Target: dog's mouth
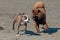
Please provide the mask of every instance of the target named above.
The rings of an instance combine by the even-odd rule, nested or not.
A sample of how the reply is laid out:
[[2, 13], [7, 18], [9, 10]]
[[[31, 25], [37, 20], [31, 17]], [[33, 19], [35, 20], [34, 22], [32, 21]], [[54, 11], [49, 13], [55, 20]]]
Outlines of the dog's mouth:
[[44, 19], [46, 17], [43, 15], [40, 17], [39, 17], [36, 15], [35, 14], [32, 18], [33, 20], [40, 19]]
[[35, 15], [31, 18], [34, 20], [38, 18], [39, 17]]

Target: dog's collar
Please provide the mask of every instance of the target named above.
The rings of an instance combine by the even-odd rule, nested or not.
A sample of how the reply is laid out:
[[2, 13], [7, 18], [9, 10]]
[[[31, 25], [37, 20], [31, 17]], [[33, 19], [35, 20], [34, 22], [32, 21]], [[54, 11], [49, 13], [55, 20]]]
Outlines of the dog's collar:
[[27, 19], [24, 20], [25, 22], [28, 21], [28, 17], [27, 15], [23, 15], [27, 17]]

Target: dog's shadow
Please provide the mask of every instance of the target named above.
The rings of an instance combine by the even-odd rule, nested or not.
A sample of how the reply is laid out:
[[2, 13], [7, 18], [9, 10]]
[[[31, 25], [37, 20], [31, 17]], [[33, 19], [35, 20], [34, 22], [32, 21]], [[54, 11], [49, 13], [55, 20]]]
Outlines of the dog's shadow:
[[[36, 35], [34, 36], [39, 36], [41, 35], [30, 30], [28, 30], [24, 33], [27, 34], [31, 35], [29, 36]], [[22, 29], [21, 31], [23, 31]]]
[[51, 34], [56, 33], [59, 29], [60, 31], [60, 28], [47, 28], [49, 29], [45, 31], [45, 30], [41, 32]]
[[0, 25], [0, 30], [4, 30], [5, 29], [1, 26]]
[[[60, 28], [48, 28], [48, 30], [44, 31], [46, 30], [41, 31], [44, 33], [47, 33], [51, 35], [51, 34], [56, 33], [59, 29], [60, 31]], [[41, 35], [30, 30], [28, 30], [24, 33], [27, 34], [34, 35], [37, 36]], [[22, 29], [21, 31], [23, 31]]]

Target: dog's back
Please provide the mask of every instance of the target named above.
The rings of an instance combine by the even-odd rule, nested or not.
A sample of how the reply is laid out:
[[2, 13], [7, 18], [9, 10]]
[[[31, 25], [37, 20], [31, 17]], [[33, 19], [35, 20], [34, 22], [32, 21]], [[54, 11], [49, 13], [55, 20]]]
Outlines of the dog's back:
[[14, 16], [13, 21], [17, 23], [21, 22], [22, 19], [22, 15], [18, 15], [20, 14]]

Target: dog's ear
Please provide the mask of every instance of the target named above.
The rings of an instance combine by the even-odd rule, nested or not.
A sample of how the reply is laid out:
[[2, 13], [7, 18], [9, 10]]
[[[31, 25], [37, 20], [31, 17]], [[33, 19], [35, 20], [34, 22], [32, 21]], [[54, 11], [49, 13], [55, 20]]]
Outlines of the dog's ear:
[[34, 13], [34, 10], [32, 10], [32, 13]]

